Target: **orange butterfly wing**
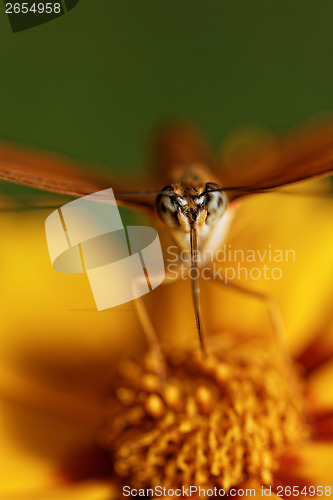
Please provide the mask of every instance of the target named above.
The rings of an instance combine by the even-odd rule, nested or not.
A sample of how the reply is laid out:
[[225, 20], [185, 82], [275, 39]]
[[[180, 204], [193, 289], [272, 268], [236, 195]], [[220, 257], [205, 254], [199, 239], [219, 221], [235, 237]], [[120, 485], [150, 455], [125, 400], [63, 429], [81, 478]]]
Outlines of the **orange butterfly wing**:
[[[131, 187], [124, 181], [115, 181], [114, 177], [104, 167], [83, 165], [54, 154], [43, 152], [20, 146], [6, 143], [0, 143], [0, 179], [54, 193], [76, 197], [82, 196], [111, 187], [116, 191], [131, 191]], [[142, 196], [132, 197], [120, 196], [120, 203], [127, 206], [138, 208], [151, 213], [153, 208], [153, 199]], [[139, 181], [133, 181], [135, 187], [145, 189], [145, 185], [140, 186]]]
[[220, 168], [224, 175], [224, 182], [223, 186], [232, 188], [228, 194], [230, 201], [248, 194], [259, 192], [281, 187], [304, 180], [331, 174], [333, 170], [333, 122], [322, 122], [315, 125], [298, 130], [283, 137], [268, 148], [246, 151], [237, 159], [228, 170], [225, 165]]
[[56, 155], [4, 143], [0, 143], [0, 179], [52, 192], [73, 196], [83, 196], [104, 189], [112, 187], [122, 205], [137, 208], [153, 215], [155, 194], [140, 194], [135, 192], [148, 190], [152, 188], [159, 189], [175, 181], [174, 175], [175, 167], [184, 167], [194, 164], [208, 165], [221, 181], [221, 186], [227, 190], [230, 201], [252, 193], [256, 193], [314, 177], [333, 173], [333, 122], [326, 122], [286, 136], [275, 145], [269, 148], [250, 149], [244, 152], [233, 163], [231, 168], [215, 159], [202, 135], [193, 127], [185, 122], [178, 121], [166, 124], [158, 128], [152, 138], [151, 145], [151, 166], [149, 180], [140, 182], [132, 177], [130, 183], [126, 181], [120, 182], [100, 167], [83, 165]]

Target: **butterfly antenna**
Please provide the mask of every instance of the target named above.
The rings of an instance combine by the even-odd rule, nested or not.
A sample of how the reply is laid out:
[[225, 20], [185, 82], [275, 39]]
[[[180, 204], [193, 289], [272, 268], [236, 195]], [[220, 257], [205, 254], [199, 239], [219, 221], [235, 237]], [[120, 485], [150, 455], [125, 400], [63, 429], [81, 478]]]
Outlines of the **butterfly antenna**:
[[[266, 187], [257, 188], [253, 187], [226, 187], [211, 189], [208, 190], [208, 192], [222, 191], [229, 192], [236, 191], [243, 194], [270, 194], [270, 193], [282, 195], [287, 195], [303, 197], [320, 198], [333, 198], [333, 193], [328, 190], [322, 191], [310, 191], [306, 192], [296, 191], [290, 191], [292, 190], [284, 191], [280, 189], [279, 190], [279, 186], [271, 186]], [[284, 185], [280, 187], [285, 187]]]
[[191, 226], [190, 236], [191, 250], [191, 281], [193, 302], [197, 329], [199, 337], [202, 352], [205, 356], [207, 354], [204, 340], [202, 324], [200, 311], [199, 296], [200, 290], [198, 280], [198, 253], [197, 236], [197, 232], [195, 228]]

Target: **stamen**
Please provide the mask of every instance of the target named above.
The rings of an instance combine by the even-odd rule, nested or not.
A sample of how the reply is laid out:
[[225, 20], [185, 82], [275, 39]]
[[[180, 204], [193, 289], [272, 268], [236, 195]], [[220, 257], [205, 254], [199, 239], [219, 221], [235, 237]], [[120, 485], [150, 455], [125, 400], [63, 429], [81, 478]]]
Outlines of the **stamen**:
[[144, 362], [142, 368], [137, 365], [129, 370], [123, 368], [122, 387], [116, 392], [120, 410], [117, 416], [113, 417], [103, 432], [103, 445], [113, 453], [115, 472], [135, 488], [147, 488], [159, 485], [172, 488], [190, 485], [199, 485], [203, 487], [220, 487], [228, 491], [231, 487], [240, 485], [248, 480], [255, 479], [266, 485], [271, 484], [278, 457], [290, 446], [302, 441], [308, 437], [308, 428], [304, 418], [304, 407], [300, 380], [294, 368], [282, 364], [279, 356], [274, 356], [274, 351], [263, 344], [263, 340], [240, 340], [231, 335], [221, 334], [214, 354], [204, 358], [198, 353], [179, 352], [167, 355], [167, 374], [165, 386], [161, 389], [156, 380], [156, 375], [148, 357]]

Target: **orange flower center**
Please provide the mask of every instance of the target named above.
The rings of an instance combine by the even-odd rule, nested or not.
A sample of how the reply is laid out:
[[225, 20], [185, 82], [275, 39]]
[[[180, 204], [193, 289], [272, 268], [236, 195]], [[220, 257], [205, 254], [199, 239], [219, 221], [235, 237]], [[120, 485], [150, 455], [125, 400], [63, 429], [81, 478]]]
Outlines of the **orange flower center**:
[[309, 433], [305, 422], [301, 382], [294, 368], [286, 365], [261, 339], [241, 340], [226, 334], [221, 335], [213, 355], [203, 359], [201, 355], [182, 352], [167, 356], [167, 373], [166, 382], [162, 384], [152, 361], [148, 356], [142, 366], [126, 363], [121, 367], [122, 380], [116, 395], [119, 412], [112, 417], [103, 434], [104, 445], [112, 452], [115, 472], [135, 488], [150, 488], [161, 485], [170, 488], [194, 485], [205, 487], [220, 487], [227, 491], [249, 479], [256, 479], [267, 485], [271, 484], [277, 459], [288, 447], [306, 439]]

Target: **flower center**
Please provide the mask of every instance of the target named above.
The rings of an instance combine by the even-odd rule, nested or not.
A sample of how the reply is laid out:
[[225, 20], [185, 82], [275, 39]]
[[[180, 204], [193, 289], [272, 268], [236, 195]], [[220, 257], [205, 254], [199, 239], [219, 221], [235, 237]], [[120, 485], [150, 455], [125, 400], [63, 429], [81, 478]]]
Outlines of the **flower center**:
[[151, 359], [147, 357], [142, 366], [128, 363], [121, 368], [122, 380], [116, 395], [118, 410], [116, 415], [111, 418], [103, 433], [104, 444], [113, 454], [115, 472], [135, 488], [151, 488], [158, 485], [170, 488], [194, 485], [205, 487], [220, 487], [227, 491], [249, 479], [254, 478], [267, 485], [271, 484], [278, 456], [284, 452], [286, 448], [307, 438], [308, 432], [304, 417], [304, 408], [301, 382], [293, 367], [285, 365], [261, 339], [241, 340], [227, 334], [222, 335], [213, 355], [203, 359], [201, 355], [186, 352], [171, 354], [167, 357], [167, 378], [165, 384], [161, 384]]

